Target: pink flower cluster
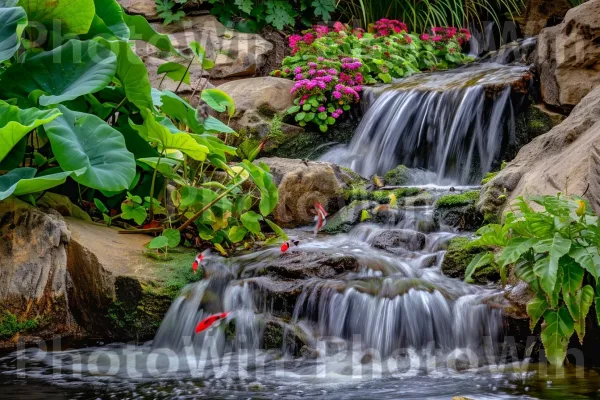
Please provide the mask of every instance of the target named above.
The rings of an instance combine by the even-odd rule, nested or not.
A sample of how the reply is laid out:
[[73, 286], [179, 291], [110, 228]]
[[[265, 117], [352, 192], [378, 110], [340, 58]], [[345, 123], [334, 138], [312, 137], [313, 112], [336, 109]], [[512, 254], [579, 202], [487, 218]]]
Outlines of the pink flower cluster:
[[406, 24], [397, 20], [391, 20], [384, 18], [376, 22], [373, 26], [376, 32], [375, 36], [389, 36], [395, 34], [395, 33], [408, 32]]
[[433, 27], [431, 30], [433, 37], [426, 33], [424, 33], [420, 36], [421, 40], [427, 41], [430, 40], [433, 42], [446, 42], [454, 39], [458, 41], [460, 45], [462, 45], [469, 41], [471, 37], [471, 34], [469, 30], [463, 28], [459, 30], [455, 27]]
[[319, 36], [310, 31], [309, 31], [301, 35], [295, 34], [290, 36], [288, 40], [289, 46], [292, 50], [292, 55], [295, 55], [300, 49], [302, 45], [310, 46]]
[[361, 68], [362, 67], [362, 63], [358, 59], [350, 58], [344, 58], [340, 61], [342, 61], [342, 69], [352, 70], [357, 70]]

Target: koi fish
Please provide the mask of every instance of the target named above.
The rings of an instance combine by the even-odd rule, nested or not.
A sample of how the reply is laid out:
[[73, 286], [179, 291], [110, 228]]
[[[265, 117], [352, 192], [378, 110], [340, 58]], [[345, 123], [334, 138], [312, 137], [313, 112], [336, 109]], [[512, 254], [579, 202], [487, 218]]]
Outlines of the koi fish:
[[214, 314], [206, 318], [199, 322], [195, 329], [195, 333], [197, 334], [206, 330], [212, 327], [215, 323], [228, 317], [230, 313], [228, 312], [224, 312], [222, 313]]
[[315, 210], [316, 214], [315, 219], [316, 223], [314, 231], [314, 235], [316, 236], [319, 231], [326, 225], [326, 218], [328, 215], [323, 206], [319, 203], [318, 202], [314, 202]]
[[209, 251], [207, 249], [206, 251], [197, 255], [192, 265], [192, 269], [194, 274], [196, 274], [199, 266], [203, 264], [203, 263], [209, 255]]
[[299, 241], [290, 239], [282, 244], [281, 248], [281, 252], [283, 253], [287, 252], [288, 249], [293, 246], [297, 246], [299, 245]]

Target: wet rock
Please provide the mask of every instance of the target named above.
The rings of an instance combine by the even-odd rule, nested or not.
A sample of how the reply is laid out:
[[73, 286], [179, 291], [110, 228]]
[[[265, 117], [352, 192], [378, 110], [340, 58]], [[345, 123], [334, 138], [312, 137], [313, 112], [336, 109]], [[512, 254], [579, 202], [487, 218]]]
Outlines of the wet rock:
[[385, 181], [386, 185], [391, 186], [401, 186], [406, 185], [410, 182], [411, 176], [409, 168], [408, 168], [403, 165], [400, 165], [395, 168], [389, 171], [385, 175]]
[[262, 158], [256, 161], [266, 163], [270, 168], [275, 182], [278, 186], [279, 194], [279, 202], [274, 214], [274, 219], [280, 224], [289, 227], [312, 224], [314, 219], [314, 202], [317, 201], [323, 205], [329, 214], [333, 214], [345, 205], [343, 190], [356, 183], [356, 176], [334, 164], [323, 162], [306, 161], [295, 159], [269, 158]]
[[596, 88], [575, 108], [567, 119], [547, 133], [539, 136], [520, 150], [516, 158], [512, 161], [495, 177], [484, 186], [477, 206], [481, 213], [489, 215], [501, 215], [503, 208], [518, 196], [553, 195], [559, 192], [582, 195], [589, 201], [594, 211], [600, 212], [600, 126], [600, 88]]
[[327, 224], [322, 231], [330, 234], [341, 233], [346, 233], [350, 231], [352, 227], [360, 223], [363, 215], [364, 210], [369, 220], [371, 218], [369, 211], [376, 207], [378, 203], [371, 201], [355, 201], [350, 204], [339, 211], [332, 217], [328, 219]]
[[[210, 74], [212, 79], [220, 79], [253, 76], [262, 66], [266, 61], [266, 56], [272, 49], [273, 45], [256, 34], [244, 33], [228, 29], [212, 15], [203, 15], [199, 16], [192, 16], [181, 21], [165, 26], [160, 23], [152, 23], [153, 28], [158, 32], [168, 34], [175, 48], [186, 54], [191, 55], [189, 44], [193, 41], [198, 41], [206, 50], [206, 58], [214, 60], [215, 65]], [[138, 40], [135, 44], [135, 50], [138, 55], [144, 58], [149, 57], [161, 57], [165, 54], [151, 45]], [[192, 67], [199, 69], [198, 64]]]
[[299, 328], [282, 322], [277, 320], [270, 320], [265, 323], [263, 338], [263, 348], [266, 350], [278, 350], [282, 351], [285, 344], [285, 351], [294, 356], [300, 356], [303, 348], [308, 347], [308, 341], [306, 337]]
[[[476, 255], [489, 249], [482, 247], [470, 246], [471, 240], [464, 237], [455, 237], [449, 243], [448, 248], [443, 260], [441, 268], [445, 275], [453, 278], [464, 279], [467, 267]], [[497, 265], [491, 265], [485, 267], [479, 268], [472, 276], [474, 282], [480, 284], [486, 284], [492, 282], [496, 282], [500, 280], [499, 270]]]
[[539, 37], [536, 64], [540, 77], [542, 95], [544, 102], [552, 106], [570, 110], [575, 106], [596, 87], [600, 85], [600, 18], [600, 0], [590, 0], [577, 7], [570, 9], [566, 14], [564, 21], [559, 25], [541, 30]]
[[409, 230], [396, 229], [385, 231], [373, 238], [372, 245], [377, 248], [383, 249], [391, 252], [416, 251], [422, 250], [425, 246], [426, 242], [426, 235], [420, 232]]
[[298, 252], [286, 252], [276, 259], [267, 263], [263, 269], [261, 274], [282, 279], [305, 279], [315, 277], [326, 279], [336, 277], [348, 272], [358, 272], [361, 266], [356, 258], [350, 255], [332, 254], [317, 252]]
[[541, 30], [547, 27], [557, 25], [564, 17], [567, 12], [572, 6], [568, 0], [529, 0], [527, 3], [527, 7], [523, 30], [524, 36], [535, 36], [539, 34]]
[[479, 191], [472, 191], [459, 194], [452, 194], [440, 197], [435, 205], [434, 218], [437, 224], [447, 226], [461, 230], [475, 230], [482, 226], [483, 220], [483, 216], [475, 206], [476, 202], [479, 197]]

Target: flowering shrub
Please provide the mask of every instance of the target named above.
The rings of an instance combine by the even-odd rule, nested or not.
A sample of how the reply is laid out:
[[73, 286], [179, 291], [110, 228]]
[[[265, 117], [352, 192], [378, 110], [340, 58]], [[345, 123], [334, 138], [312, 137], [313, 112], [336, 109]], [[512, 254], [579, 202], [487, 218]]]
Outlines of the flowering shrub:
[[450, 27], [435, 27], [429, 32], [418, 35], [409, 33], [405, 24], [395, 20], [381, 19], [372, 26], [372, 33], [367, 33], [360, 29], [354, 29], [340, 22], [333, 23], [333, 28], [321, 25], [288, 37], [292, 55], [284, 59], [282, 69], [274, 71], [271, 75], [294, 79], [296, 83], [292, 91], [296, 98], [295, 106], [288, 110], [288, 114], [293, 114], [300, 125], [304, 126], [308, 123], [316, 123], [323, 132], [355, 104], [359, 102], [363, 84], [391, 83], [394, 78], [401, 78], [426, 70], [448, 69], [472, 60], [462, 52], [462, 47], [470, 38], [469, 30]]

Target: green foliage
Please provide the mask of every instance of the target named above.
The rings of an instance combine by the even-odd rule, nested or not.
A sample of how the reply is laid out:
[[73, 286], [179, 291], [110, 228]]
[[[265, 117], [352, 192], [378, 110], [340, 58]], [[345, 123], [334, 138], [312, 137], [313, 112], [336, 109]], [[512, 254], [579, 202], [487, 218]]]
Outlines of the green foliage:
[[0, 316], [0, 339], [9, 339], [19, 333], [24, 332], [28, 332], [33, 330], [37, 328], [39, 324], [37, 319], [32, 319], [23, 321], [19, 321], [16, 315], [6, 311]]
[[440, 197], [436, 203], [436, 208], [444, 208], [457, 207], [469, 205], [474, 203], [478, 200], [480, 195], [479, 191], [469, 191], [464, 193], [456, 194], [451, 194]]
[[519, 211], [507, 213], [504, 225], [490, 225], [480, 229], [477, 233], [479, 237], [473, 244], [493, 247], [498, 250], [483, 255], [468, 266], [471, 271], [490, 263], [498, 263], [502, 280], [506, 282], [507, 268], [511, 267], [516, 277], [528, 283], [537, 296], [527, 306], [532, 328], [542, 319], [542, 341], [549, 361], [555, 365], [562, 365], [571, 336], [575, 331], [581, 343], [585, 335], [585, 320], [593, 302], [599, 310], [598, 279], [600, 275], [600, 229], [598, 217], [587, 211], [588, 203], [578, 198], [570, 199], [560, 195], [537, 197], [532, 200], [543, 210], [536, 211], [522, 198], [517, 199]]
[[409, 182], [410, 178], [410, 172], [408, 168], [402, 165], [400, 165], [395, 168], [389, 171], [385, 175], [385, 181], [386, 185], [391, 186], [400, 186], [405, 185]]
[[[216, 135], [236, 132], [213, 117], [202, 118], [187, 101], [172, 93], [152, 89], [144, 63], [132, 50], [128, 39], [144, 40], [163, 50], [179, 55], [166, 35], [157, 34], [144, 18], [126, 15], [117, 0], [57, 0], [51, 3], [37, 1], [21, 2], [21, 7], [13, 0], [0, 0], [0, 54], [3, 58], [0, 70], [0, 160], [5, 171], [0, 177], [0, 200], [13, 196], [25, 196], [32, 204], [40, 194], [49, 189], [63, 191], [108, 225], [119, 225], [128, 229], [144, 228], [158, 234], [149, 244], [150, 248], [165, 251], [180, 245], [183, 236], [197, 244], [200, 239], [209, 240], [222, 252], [245, 240], [263, 240], [262, 223], [277, 205], [278, 194], [267, 166], [243, 161], [231, 167], [236, 150]], [[210, 69], [215, 63], [205, 58], [205, 50], [196, 42], [192, 42], [187, 66], [168, 64], [160, 71], [181, 82], [188, 82], [190, 66], [199, 60], [203, 69]], [[58, 18], [71, 35], [63, 42], [59, 35], [52, 35], [49, 42], [35, 43], [30, 31], [23, 28], [27, 21], [48, 24], [52, 18]], [[201, 98], [216, 111], [234, 113], [236, 108], [230, 96], [216, 88], [201, 93]], [[264, 221], [279, 238], [286, 236], [274, 223]], [[241, 186], [251, 180], [257, 191], [249, 192]], [[166, 186], [172, 184], [170, 197]]]
[[341, 13], [342, 17], [348, 19], [359, 18], [363, 27], [367, 28], [380, 18], [392, 18], [407, 22], [412, 29], [419, 32], [423, 32], [433, 26], [465, 26], [469, 23], [481, 26], [482, 21], [494, 20], [500, 27], [500, 19], [502, 15], [514, 16], [519, 15], [523, 10], [526, 4], [521, 0], [483, 0], [474, 2], [463, 0], [393, 0], [389, 1], [377, 0], [341, 0], [338, 5], [338, 9]]

